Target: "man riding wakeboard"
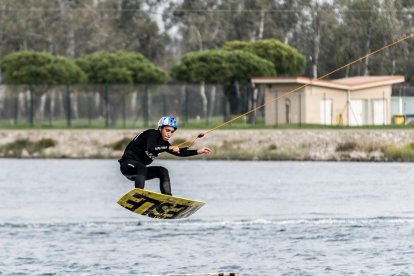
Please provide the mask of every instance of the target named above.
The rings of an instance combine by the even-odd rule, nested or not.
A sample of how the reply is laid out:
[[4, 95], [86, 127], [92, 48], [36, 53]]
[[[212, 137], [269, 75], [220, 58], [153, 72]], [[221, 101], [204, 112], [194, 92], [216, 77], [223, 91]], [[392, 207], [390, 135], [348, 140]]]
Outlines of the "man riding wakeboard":
[[191, 150], [186, 147], [180, 148], [177, 146], [172, 146], [168, 141], [172, 136], [178, 127], [177, 121], [172, 117], [163, 117], [159, 120], [157, 129], [148, 129], [137, 135], [127, 146], [120, 160], [119, 159], [121, 173], [129, 179], [135, 182], [135, 188], [145, 189], [145, 180], [148, 180], [156, 178], [160, 178], [160, 187], [161, 193], [168, 195], [172, 195], [169, 174], [168, 170], [161, 166], [149, 166], [160, 153], [164, 152], [181, 157], [187, 157], [202, 154], [207, 154], [211, 152], [210, 148], [204, 147], [195, 150]]

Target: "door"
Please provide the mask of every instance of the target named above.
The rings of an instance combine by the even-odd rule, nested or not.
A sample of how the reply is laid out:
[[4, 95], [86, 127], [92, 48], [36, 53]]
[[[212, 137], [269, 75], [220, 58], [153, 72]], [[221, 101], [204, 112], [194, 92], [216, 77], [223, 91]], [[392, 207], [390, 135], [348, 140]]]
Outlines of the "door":
[[355, 126], [359, 126], [363, 124], [363, 101], [361, 100], [351, 100], [348, 112], [349, 112], [349, 125]]
[[332, 100], [330, 99], [324, 99], [320, 101], [320, 123], [323, 125], [332, 125]]
[[386, 116], [387, 112], [386, 108], [385, 101], [381, 99], [382, 100], [373, 100], [373, 124], [376, 125], [385, 125], [386, 123]]

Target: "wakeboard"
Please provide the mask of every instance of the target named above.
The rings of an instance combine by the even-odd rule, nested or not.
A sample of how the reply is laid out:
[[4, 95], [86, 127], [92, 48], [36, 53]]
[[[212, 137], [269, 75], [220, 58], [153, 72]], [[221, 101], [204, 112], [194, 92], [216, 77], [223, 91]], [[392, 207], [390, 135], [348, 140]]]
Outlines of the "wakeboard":
[[127, 209], [137, 214], [160, 219], [179, 219], [189, 217], [202, 207], [206, 203], [202, 202], [158, 193], [142, 189], [135, 188], [127, 193], [119, 199], [118, 204]]

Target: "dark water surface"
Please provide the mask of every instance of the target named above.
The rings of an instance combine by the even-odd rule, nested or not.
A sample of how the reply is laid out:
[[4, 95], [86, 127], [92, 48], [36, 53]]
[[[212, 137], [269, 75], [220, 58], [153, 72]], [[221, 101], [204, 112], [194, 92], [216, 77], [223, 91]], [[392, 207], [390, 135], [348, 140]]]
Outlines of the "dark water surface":
[[[176, 273], [231, 271], [241, 275], [414, 275], [414, 163], [256, 162], [212, 161], [156, 161], [156, 165], [164, 165], [170, 170], [174, 195], [202, 200], [208, 203], [188, 220], [164, 221], [141, 217], [118, 206], [115, 201], [134, 186], [120, 174], [116, 161], [100, 160], [21, 160], [1, 159], [0, 167], [0, 275], [154, 275]], [[147, 188], [159, 191], [158, 182], [152, 181], [147, 184]]]

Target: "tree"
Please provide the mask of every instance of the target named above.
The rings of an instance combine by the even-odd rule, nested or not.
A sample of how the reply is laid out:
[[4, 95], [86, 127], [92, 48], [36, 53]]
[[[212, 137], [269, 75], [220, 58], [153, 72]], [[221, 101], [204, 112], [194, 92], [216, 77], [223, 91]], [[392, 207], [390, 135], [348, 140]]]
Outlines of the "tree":
[[[396, 54], [395, 60], [397, 64], [395, 71], [396, 74], [405, 74], [407, 82], [414, 84], [414, 49], [413, 44], [411, 38], [411, 43], [404, 43], [401, 48], [403, 48], [397, 56]], [[414, 18], [414, 1], [405, 0], [400, 2], [394, 2], [400, 4], [398, 11], [399, 12], [401, 11], [398, 18], [402, 29], [406, 35], [414, 33], [414, 26], [412, 18]]]
[[167, 30], [173, 30], [174, 34], [177, 39], [175, 41], [178, 55], [192, 51], [212, 49], [220, 49], [227, 40], [240, 40], [253, 41], [259, 39], [281, 37], [280, 30], [276, 22], [272, 21], [271, 13], [267, 12], [274, 10], [276, 6], [274, 1], [264, 0], [248, 0], [244, 1], [234, 0], [225, 1], [213, 0], [186, 0], [179, 2], [172, 2], [168, 8], [164, 13], [164, 20]]
[[[221, 28], [226, 34], [224, 42], [231, 40], [254, 41], [269, 38], [281, 38], [282, 35], [279, 22], [273, 20], [276, 13], [276, 18], [283, 13], [278, 13], [278, 1], [268, 0], [247, 0], [243, 1], [233, 0], [221, 1], [219, 8], [221, 15]], [[224, 13], [221, 11], [227, 11]]]
[[7, 54], [14, 51], [30, 50], [35, 51], [44, 51], [53, 54], [64, 55], [73, 58], [98, 51], [113, 51], [120, 50], [140, 52], [154, 61], [162, 63], [168, 49], [164, 46], [169, 42], [169, 36], [161, 32], [155, 19], [153, 13], [162, 1], [142, 0], [82, 0], [1, 0], [0, 5], [0, 54]]
[[[225, 88], [225, 94], [227, 98], [227, 102], [231, 102], [231, 113], [240, 113], [240, 89], [238, 89], [239, 84], [249, 84], [252, 76], [274, 76], [276, 73], [272, 63], [248, 52], [242, 51], [208, 50], [210, 51], [192, 52], [185, 54], [178, 65], [177, 63], [171, 70], [171, 75], [175, 80], [199, 84], [214, 84], [222, 84]], [[205, 97], [203, 104], [203, 113], [206, 114], [207, 110], [207, 102]]]
[[[157, 84], [167, 82], [168, 76], [166, 72], [153, 64], [141, 54], [121, 51], [112, 53], [108, 52], [99, 52], [89, 55], [82, 56], [76, 61], [80, 68], [84, 70], [88, 77], [89, 84], [101, 84], [100, 95], [104, 99], [106, 108], [106, 126], [115, 126], [118, 117], [118, 113], [121, 109], [120, 105], [123, 98], [121, 93], [117, 93], [117, 84]], [[108, 85], [111, 85], [111, 93]], [[110, 95], [112, 100], [109, 100]]]
[[260, 57], [273, 63], [276, 72], [280, 75], [286, 75], [297, 74], [303, 72], [305, 64], [305, 59], [303, 55], [299, 53], [296, 49], [289, 46], [275, 39], [271, 39], [267, 40], [260, 40], [252, 42], [233, 41], [225, 43], [223, 49], [228, 50], [241, 50], [249, 52], [254, 54]]
[[290, 44], [298, 49], [307, 59], [307, 64], [304, 75], [314, 78], [319, 78], [319, 72], [326, 72], [325, 69], [329, 71], [337, 67], [338, 62], [342, 62], [343, 41], [345, 37], [342, 34], [342, 29], [338, 30], [340, 23], [339, 19], [340, 17], [337, 12], [339, 9], [335, 1], [302, 0], [299, 7], [296, 2], [293, 13], [297, 16], [295, 24], [289, 31]]
[[271, 63], [253, 54], [241, 51], [207, 50], [209, 51], [191, 52], [184, 55], [179, 64], [173, 66], [171, 73], [172, 77], [177, 80], [193, 83], [200, 83], [202, 82], [216, 84], [231, 84], [235, 82], [245, 83], [249, 83], [252, 76], [275, 76], [275, 71]]
[[[350, 61], [369, 53], [384, 46], [384, 45], [405, 35], [406, 30], [403, 24], [404, 13], [401, 1], [381, 1], [369, 0], [365, 1], [359, 0], [346, 1], [342, 0], [337, 0], [339, 8], [342, 12], [340, 20], [342, 21], [340, 32], [347, 38], [344, 42], [344, 50], [345, 59]], [[403, 57], [407, 54], [404, 50], [404, 44], [401, 44], [377, 55], [371, 56], [347, 69], [345, 76], [360, 75], [393, 74], [398, 71], [396, 62], [399, 58], [396, 56]]]
[[86, 81], [86, 76], [82, 70], [72, 61], [64, 57], [55, 56], [45, 53], [24, 51], [12, 53], [6, 56], [1, 62], [0, 66], [4, 76], [4, 83], [12, 85], [29, 85], [30, 101], [30, 124], [33, 124], [34, 119], [39, 125], [44, 108], [41, 99], [47, 90], [49, 85], [66, 85], [80, 83]]
[[51, 55], [47, 53], [43, 53], [27, 51], [23, 51], [10, 54], [3, 58], [1, 62], [1, 69], [4, 75], [4, 83], [9, 84], [46, 85], [63, 84], [68, 84], [81, 83], [85, 81], [86, 77], [83, 71], [72, 61], [64, 57]]
[[126, 51], [139, 52], [143, 54], [157, 64], [163, 64], [163, 57], [166, 55], [167, 47], [164, 46], [169, 43], [169, 37], [166, 33], [161, 33], [157, 23], [153, 15], [158, 7], [164, 1], [140, 0], [106, 0], [101, 5], [102, 8], [113, 10], [107, 22], [113, 29], [120, 41], [118, 48]]
[[[376, 26], [380, 26], [384, 27], [380, 14], [381, 6], [380, 2], [373, 0], [364, 1], [360, 0], [353, 0], [346, 3], [344, 18], [344, 23], [353, 28], [344, 28], [344, 33], [348, 36], [349, 40], [347, 45], [351, 60], [368, 53], [372, 50], [379, 47], [383, 44], [383, 40], [378, 40], [379, 36], [384, 35], [387, 31]], [[370, 61], [371, 57], [368, 57], [354, 67], [350, 68], [353, 75], [368, 75], [372, 74], [370, 66]]]
[[180, 56], [184, 53], [195, 51], [201, 51], [205, 49], [216, 49], [222, 46], [221, 45], [222, 37], [220, 37], [220, 18], [218, 14], [210, 11], [216, 9], [219, 2], [218, 0], [210, 0], [206, 1], [196, 0], [185, 0], [181, 2], [171, 2], [169, 6], [165, 11], [163, 17], [165, 24], [167, 30], [171, 30], [175, 32], [177, 37], [175, 41], [178, 52], [177, 55]]
[[154, 65], [140, 53], [133, 53], [120, 51], [115, 53], [105, 52], [98, 52], [93, 54], [80, 57], [76, 62], [83, 71], [87, 74], [89, 83], [94, 84], [149, 84], [164, 83], [169, 78], [166, 72], [160, 68]]

